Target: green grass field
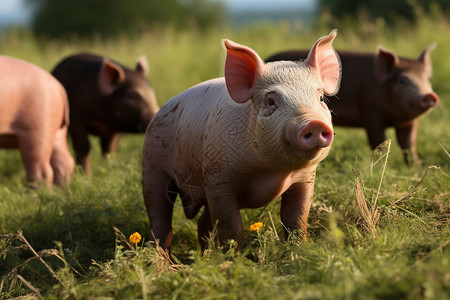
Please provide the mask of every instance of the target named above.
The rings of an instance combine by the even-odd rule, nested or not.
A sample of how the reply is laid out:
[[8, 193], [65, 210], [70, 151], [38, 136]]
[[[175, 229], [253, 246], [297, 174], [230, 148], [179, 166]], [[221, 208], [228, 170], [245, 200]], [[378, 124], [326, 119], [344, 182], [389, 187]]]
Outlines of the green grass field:
[[[24, 171], [18, 151], [0, 149], [0, 300], [15, 297], [57, 299], [376, 299], [450, 299], [450, 184], [450, 111], [450, 22], [438, 13], [424, 18], [414, 26], [399, 25], [393, 28], [383, 24], [343, 23], [334, 44], [336, 48], [372, 51], [380, 44], [402, 56], [417, 57], [426, 46], [434, 42], [438, 45], [432, 56], [434, 71], [431, 83], [441, 99], [439, 107], [420, 120], [418, 149], [423, 165], [405, 166], [392, 129], [387, 132], [392, 144], [372, 154], [362, 129], [337, 128], [332, 150], [326, 160], [318, 167], [314, 199], [308, 224], [308, 240], [305, 244], [295, 237], [287, 241], [281, 238], [283, 229], [279, 216], [280, 201], [275, 201], [263, 209], [241, 211], [245, 228], [258, 221], [265, 225], [257, 232], [247, 231], [243, 252], [236, 252], [232, 244], [229, 251], [208, 250], [202, 255], [197, 242], [196, 221], [185, 218], [180, 202], [175, 206], [173, 250], [171, 258], [144, 243], [151, 238], [141, 190], [141, 157], [144, 135], [123, 135], [116, 156], [101, 158], [97, 139], [93, 137], [92, 178], [88, 179], [78, 169], [69, 190], [34, 191], [27, 188]], [[121, 36], [107, 41], [97, 38], [87, 41], [74, 38], [69, 42], [37, 40], [27, 33], [17, 31], [0, 35], [0, 53], [28, 60], [50, 71], [62, 57], [81, 51], [100, 53], [130, 66], [143, 54], [147, 56], [150, 67], [149, 80], [155, 88], [160, 105], [192, 85], [223, 74], [224, 51], [219, 40], [225, 37], [252, 47], [264, 58], [280, 50], [311, 47], [318, 37], [329, 33], [331, 28], [321, 25], [314, 31], [282, 23], [275, 25], [262, 25], [241, 29], [177, 32], [167, 27], [134, 37]], [[128, 244], [128, 236], [138, 231], [144, 238], [137, 246]]]

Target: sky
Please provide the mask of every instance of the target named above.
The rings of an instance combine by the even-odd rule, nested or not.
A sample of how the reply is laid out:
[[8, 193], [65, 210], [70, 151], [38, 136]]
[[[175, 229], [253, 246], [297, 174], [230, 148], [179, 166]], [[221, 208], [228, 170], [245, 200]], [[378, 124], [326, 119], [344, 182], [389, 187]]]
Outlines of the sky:
[[[226, 4], [231, 12], [250, 10], [258, 11], [263, 10], [272, 10], [280, 8], [286, 9], [305, 8], [312, 7], [317, 0], [244, 0], [220, 0]], [[0, 25], [15, 23], [26, 23], [30, 16], [30, 12], [25, 3], [26, 0], [0, 0]]]
[[316, 0], [221, 0], [228, 6], [231, 11], [254, 10], [272, 10], [280, 8], [286, 9], [299, 8], [307, 8], [316, 4]]
[[8, 24], [13, 23], [24, 23], [28, 20], [30, 15], [30, 11], [26, 9], [25, 0], [0, 0], [0, 25]]

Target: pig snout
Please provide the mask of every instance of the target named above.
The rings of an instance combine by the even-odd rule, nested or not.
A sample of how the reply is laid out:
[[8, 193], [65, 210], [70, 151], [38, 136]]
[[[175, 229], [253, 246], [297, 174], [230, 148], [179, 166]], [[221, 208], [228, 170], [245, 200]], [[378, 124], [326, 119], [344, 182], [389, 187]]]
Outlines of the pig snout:
[[301, 130], [298, 135], [298, 143], [299, 147], [303, 150], [312, 150], [316, 149], [323, 148], [330, 146], [332, 142], [334, 134], [333, 133], [333, 129], [329, 125], [322, 121], [318, 120], [312, 120], [307, 123]]
[[437, 94], [433, 93], [430, 93], [426, 94], [421, 98], [419, 103], [422, 108], [427, 109], [433, 107], [437, 105], [439, 101], [439, 98]]

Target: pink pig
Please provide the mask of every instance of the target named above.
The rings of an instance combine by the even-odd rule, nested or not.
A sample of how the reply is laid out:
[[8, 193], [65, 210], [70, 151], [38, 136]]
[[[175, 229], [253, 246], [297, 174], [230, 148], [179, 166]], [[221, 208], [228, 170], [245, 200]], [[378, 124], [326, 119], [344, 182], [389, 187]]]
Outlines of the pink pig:
[[0, 148], [19, 148], [29, 182], [44, 181], [47, 187], [51, 187], [52, 181], [61, 186], [69, 183], [74, 170], [74, 162], [67, 145], [67, 131], [69, 120], [67, 95], [62, 85], [46, 71], [30, 63], [7, 56], [0, 56], [0, 67], [2, 71], [0, 75]]
[[196, 216], [201, 207], [206, 206], [198, 222], [198, 235], [202, 249], [206, 247], [206, 239], [216, 225], [219, 245], [230, 239], [237, 241], [240, 249], [244, 238], [244, 229], [239, 209], [261, 207], [281, 196], [281, 218], [287, 233], [300, 228], [306, 238], [306, 224], [313, 195], [316, 167], [328, 154], [333, 138], [333, 133], [330, 111], [322, 100], [324, 94], [331, 95], [337, 92], [340, 80], [340, 62], [331, 44], [338, 32], [332, 31], [330, 35], [320, 38], [313, 46], [307, 59], [303, 62], [277, 62], [265, 64], [258, 54], [251, 49], [227, 40], [223, 41], [227, 51], [224, 78], [213, 79], [199, 84], [169, 100], [154, 117], [147, 129], [143, 153], [143, 192], [152, 233], [162, 247], [168, 250], [172, 241], [172, 216], [174, 202], [179, 194], [183, 204], [185, 215], [190, 219]]

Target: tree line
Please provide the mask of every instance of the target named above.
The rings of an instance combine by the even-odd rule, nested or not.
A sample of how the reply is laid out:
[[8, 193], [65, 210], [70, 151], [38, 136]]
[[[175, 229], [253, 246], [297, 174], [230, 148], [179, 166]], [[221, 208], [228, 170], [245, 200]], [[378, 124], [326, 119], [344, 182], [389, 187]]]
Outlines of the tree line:
[[[52, 37], [62, 37], [74, 35], [81, 36], [91, 36], [95, 33], [105, 37], [124, 32], [129, 33], [134, 33], [152, 26], [171, 25], [177, 28], [196, 27], [202, 30], [221, 25], [227, 22], [227, 12], [225, 4], [219, 0], [75, 0], [27, 0], [34, 8], [34, 16], [32, 22], [32, 30], [36, 35]], [[383, 18], [389, 23], [394, 23], [399, 18], [408, 22], [414, 22], [416, 17], [415, 9], [419, 7], [426, 13], [430, 8], [430, 0], [316, 0], [320, 11], [327, 10], [338, 20], [354, 16], [362, 10], [371, 18]], [[450, 6], [450, 0], [433, 0], [432, 2], [437, 4], [443, 9], [448, 10]]]
[[177, 27], [194, 26], [205, 28], [218, 25], [224, 21], [225, 13], [225, 7], [221, 2], [204, 0], [88, 0], [27, 0], [29, 4], [33, 6], [34, 14], [31, 26], [34, 33], [41, 36], [54, 37], [64, 37], [69, 35], [90, 36], [97, 34], [105, 37], [123, 32], [133, 33], [151, 26], [159, 26], [165, 24], [171, 24]]

